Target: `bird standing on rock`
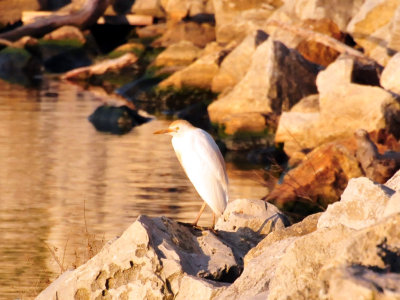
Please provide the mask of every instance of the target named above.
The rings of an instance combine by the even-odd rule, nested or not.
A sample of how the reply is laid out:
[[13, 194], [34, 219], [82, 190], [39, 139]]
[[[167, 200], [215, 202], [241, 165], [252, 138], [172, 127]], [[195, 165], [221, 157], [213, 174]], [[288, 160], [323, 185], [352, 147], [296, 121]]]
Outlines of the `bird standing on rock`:
[[175, 152], [186, 174], [194, 186], [198, 193], [205, 202], [202, 206], [196, 219], [192, 225], [197, 226], [197, 224], [206, 204], [213, 210], [213, 229], [215, 225], [215, 216], [220, 216], [225, 210], [228, 200], [228, 179], [224, 160], [218, 147], [210, 134], [203, 130], [195, 127], [185, 120], [178, 120], [171, 123], [168, 128], [154, 132], [154, 134], [168, 134], [172, 136], [172, 144]]

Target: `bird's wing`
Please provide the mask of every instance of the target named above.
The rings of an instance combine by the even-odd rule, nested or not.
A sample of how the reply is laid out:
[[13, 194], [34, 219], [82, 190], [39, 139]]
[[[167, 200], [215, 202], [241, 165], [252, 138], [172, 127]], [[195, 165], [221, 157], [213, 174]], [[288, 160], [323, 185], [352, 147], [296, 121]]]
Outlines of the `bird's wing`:
[[222, 214], [226, 206], [228, 199], [228, 178], [226, 173], [224, 161], [218, 147], [210, 135], [201, 129], [198, 129], [189, 134], [182, 140], [173, 139], [174, 148], [181, 163], [187, 175], [200, 195], [217, 215]]

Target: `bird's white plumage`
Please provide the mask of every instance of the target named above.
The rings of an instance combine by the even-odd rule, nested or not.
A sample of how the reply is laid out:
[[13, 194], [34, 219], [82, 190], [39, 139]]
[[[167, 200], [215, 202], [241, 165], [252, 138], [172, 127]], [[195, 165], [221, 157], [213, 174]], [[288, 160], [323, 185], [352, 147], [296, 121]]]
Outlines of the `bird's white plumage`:
[[193, 127], [173, 135], [172, 142], [175, 151], [188, 177], [201, 197], [211, 208], [217, 216], [221, 215], [225, 209], [228, 201], [228, 180], [225, 168], [225, 163], [217, 145], [209, 134], [201, 129]]

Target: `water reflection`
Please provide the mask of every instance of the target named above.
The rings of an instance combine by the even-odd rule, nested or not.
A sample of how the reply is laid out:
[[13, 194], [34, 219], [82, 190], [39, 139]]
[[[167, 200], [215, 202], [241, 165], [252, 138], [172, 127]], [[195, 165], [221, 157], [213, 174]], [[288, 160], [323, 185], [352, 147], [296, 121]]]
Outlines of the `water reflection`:
[[[26, 299], [34, 296], [64, 269], [78, 265], [106, 241], [118, 235], [132, 223], [139, 214], [154, 216], [164, 215], [185, 222], [193, 221], [202, 203], [179, 165], [174, 153], [168, 136], [154, 136], [152, 132], [166, 126], [168, 122], [157, 120], [145, 124], [122, 136], [98, 133], [86, 119], [101, 103], [98, 98], [71, 85], [51, 81], [44, 83], [40, 90], [30, 90], [0, 82], [0, 231], [1, 235], [0, 254], [0, 294], [7, 299], [21, 298]], [[230, 191], [231, 199], [240, 197], [257, 198], [265, 195], [268, 190], [251, 177], [253, 171], [240, 171], [228, 162], [227, 167], [231, 184]], [[206, 210], [199, 224], [208, 225], [212, 222], [211, 210]]]

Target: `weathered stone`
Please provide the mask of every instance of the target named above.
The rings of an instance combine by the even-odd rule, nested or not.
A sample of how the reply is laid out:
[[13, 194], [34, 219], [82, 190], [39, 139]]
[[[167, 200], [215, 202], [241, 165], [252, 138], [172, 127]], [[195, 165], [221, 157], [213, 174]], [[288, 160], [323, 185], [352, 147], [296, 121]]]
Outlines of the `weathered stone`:
[[187, 67], [181, 70], [176, 72], [166, 79], [159, 84], [159, 88], [164, 88], [169, 86], [173, 86], [177, 88], [180, 88], [184, 86], [187, 86], [205, 89], [210, 89], [213, 77], [217, 74], [219, 68], [218, 63], [219, 58], [221, 49], [213, 43], [206, 48], [214, 48], [212, 52], [210, 50], [205, 49], [205, 53], [210, 52], [209, 54], [205, 54]]
[[308, 20], [321, 20], [325, 19], [330, 20], [338, 26], [341, 31], [345, 31], [347, 25], [355, 14], [356, 14], [365, 0], [346, 1], [348, 0], [299, 0], [291, 0], [285, 1], [285, 5], [279, 9], [291, 17], [291, 19], [298, 19], [303, 21]]
[[222, 216], [215, 225], [215, 229], [218, 230], [219, 235], [228, 245], [232, 245], [236, 256], [239, 261], [242, 261], [247, 252], [261, 241], [265, 236], [274, 231], [283, 228], [289, 224], [289, 222], [285, 216], [273, 205], [261, 200], [255, 200], [239, 199], [230, 203]]
[[399, 170], [385, 183], [386, 186], [396, 191], [400, 191], [400, 170]]
[[253, 113], [250, 112], [246, 113], [240, 113], [229, 115], [221, 121], [225, 129], [226, 134], [230, 135], [234, 134], [238, 132], [263, 132], [267, 127], [266, 121], [264, 116], [260, 113]]
[[148, 26], [142, 27], [137, 27], [136, 30], [138, 37], [143, 38], [152, 37], [152, 38], [161, 36], [162, 35], [166, 32], [167, 28], [167, 24], [165, 23], [156, 23], [158, 24], [153, 24]]
[[[165, 218], [157, 218], [151, 219], [145, 216], [140, 216], [123, 234], [122, 236], [104, 247], [99, 254], [77, 269], [62, 275], [62, 280], [57, 280], [39, 295], [37, 299], [57, 299], [57, 294], [69, 299], [73, 299], [77, 292], [81, 296], [83, 289], [90, 292], [91, 298], [95, 298], [101, 294], [108, 294], [114, 299], [119, 298], [125, 292], [129, 298], [139, 299], [160, 298], [168, 298], [179, 293], [183, 277], [189, 275], [218, 280], [223, 280], [225, 274], [231, 274], [230, 268], [237, 266], [232, 251], [211, 232], [200, 232]], [[199, 284], [206, 286], [212, 291], [214, 286], [219, 287], [224, 285], [214, 281]]]
[[272, 112], [279, 113], [290, 108], [302, 98], [307, 95], [316, 93], [315, 80], [318, 69], [317, 65], [311, 64], [299, 55], [297, 51], [285, 47], [282, 43], [269, 39], [257, 48], [253, 56], [251, 65], [248, 71], [241, 81], [228, 93], [211, 104], [208, 109], [211, 122], [222, 123], [223, 119], [232, 114], [250, 112], [267, 113]]
[[313, 211], [319, 211], [324, 208], [329, 204], [337, 201], [345, 188], [349, 179], [355, 177], [362, 176], [362, 172], [354, 155], [354, 151], [344, 140], [343, 143], [335, 142], [325, 144], [315, 149], [310, 153], [306, 157], [297, 167], [289, 171], [285, 176], [282, 184], [276, 186], [274, 190], [268, 195], [267, 199], [278, 206], [297, 214], [302, 215], [306, 215]]
[[167, 15], [169, 20], [177, 21], [181, 20], [187, 16], [191, 17], [195, 17], [199, 15], [213, 14], [213, 9], [212, 0], [205, 0], [207, 1], [199, 0], [161, 0], [162, 5]]
[[[400, 111], [400, 107], [393, 95], [380, 87], [353, 83], [351, 82], [355, 72], [355, 64], [351, 58], [340, 58], [334, 63], [329, 65], [327, 69], [319, 73], [317, 79], [317, 84], [319, 92], [319, 102], [320, 112], [303, 113], [295, 112], [282, 113], [274, 141], [285, 143], [285, 152], [290, 156], [295, 152], [304, 149], [311, 149], [326, 142], [336, 139], [350, 137], [357, 129], [362, 128], [369, 132], [385, 129], [397, 136], [398, 132], [397, 118]], [[358, 75], [360, 79], [364, 75]]]
[[216, 24], [216, 35], [218, 43], [226, 44], [234, 40], [240, 41], [250, 33], [258, 29], [260, 29], [274, 10], [282, 5], [283, 1], [277, 0], [266, 1], [262, 0], [249, 1], [243, 0], [233, 2], [224, 0], [213, 0]]
[[166, 49], [158, 55], [154, 62], [154, 66], [187, 66], [193, 62], [199, 57], [201, 53], [201, 49], [195, 46], [192, 42], [183, 40], [176, 44], [173, 44]]
[[165, 16], [165, 13], [161, 5], [161, 1], [159, 0], [136, 0], [133, 5], [131, 9], [132, 12], [138, 14], [149, 15], [160, 18]]
[[19, 20], [21, 20], [22, 12], [28, 10], [39, 10], [41, 6], [42, 1], [38, 0], [23, 0], [19, 1], [0, 1], [0, 11], [3, 12], [0, 16], [0, 28], [9, 24], [13, 24]]
[[221, 92], [227, 88], [231, 88], [235, 85], [244, 77], [248, 70], [250, 66], [252, 57], [258, 45], [267, 39], [268, 35], [261, 30], [257, 30], [257, 31], [249, 35], [236, 47], [224, 58], [220, 66], [218, 74], [213, 78], [212, 85], [212, 90], [216, 92]]
[[312, 94], [314, 95], [310, 95], [303, 98], [296, 104], [291, 108], [290, 112], [309, 113], [318, 113], [319, 111], [319, 95], [317, 94]]
[[211, 42], [215, 41], [215, 29], [213, 25], [206, 23], [201, 24], [194, 22], [186, 22], [170, 23], [166, 30], [162, 36], [153, 42], [152, 45], [156, 47], [166, 47], [184, 40], [192, 42], [197, 47], [203, 48]]
[[391, 189], [383, 185], [372, 182], [370, 179], [363, 177], [351, 179], [343, 193], [340, 201], [328, 206], [327, 210], [323, 213], [318, 222], [318, 228], [331, 227], [341, 224], [354, 229], [361, 229], [372, 225], [376, 223], [384, 217], [385, 208], [390, 198], [395, 192]]
[[400, 53], [396, 53], [388, 62], [382, 73], [380, 82], [381, 82], [382, 87], [383, 87], [387, 90], [391, 91], [395, 93], [400, 94]]
[[45, 40], [72, 40], [77, 41], [82, 44], [86, 44], [86, 39], [82, 32], [76, 27], [72, 26], [63, 26], [47, 34], [42, 38]]
[[387, 44], [391, 38], [391, 24], [396, 11], [400, 4], [400, 0], [383, 0], [379, 1], [371, 0], [366, 0], [358, 12], [347, 26], [347, 32], [351, 34], [355, 41], [362, 47], [367, 55], [373, 58], [381, 64], [385, 66], [389, 59]]
[[[317, 42], [318, 41], [304, 39], [297, 45], [296, 50], [298, 50], [303, 57], [310, 61], [318, 64], [323, 66], [327, 66], [331, 63], [336, 60], [340, 53], [334, 49]], [[340, 31], [337, 25], [328, 19], [322, 19], [318, 20], [312, 19], [306, 19], [300, 26], [316, 32], [318, 32], [336, 39], [343, 42], [344, 40], [344, 35]]]

